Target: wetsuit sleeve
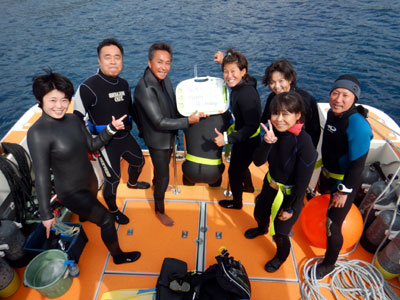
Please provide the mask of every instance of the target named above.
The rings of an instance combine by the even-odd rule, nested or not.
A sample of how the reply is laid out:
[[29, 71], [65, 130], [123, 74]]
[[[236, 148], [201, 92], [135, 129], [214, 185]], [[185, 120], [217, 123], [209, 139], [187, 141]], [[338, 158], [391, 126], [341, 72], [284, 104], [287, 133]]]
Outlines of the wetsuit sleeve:
[[267, 123], [270, 118], [270, 113], [269, 106], [272, 99], [275, 94], [276, 93], [270, 93], [266, 101], [265, 107], [261, 117], [261, 123]]
[[235, 132], [231, 133], [228, 137], [228, 142], [231, 144], [242, 142], [249, 138], [256, 132], [260, 125], [260, 119], [261, 107], [259, 98], [257, 90], [254, 88], [246, 89], [246, 95], [241, 95], [238, 99], [239, 103], [238, 104], [243, 123], [242, 127]]
[[315, 98], [305, 90], [301, 89], [296, 89], [295, 92], [302, 96], [305, 106], [306, 113], [305, 128], [306, 132], [311, 136], [314, 146], [317, 147], [320, 138], [321, 130], [318, 108], [317, 102]]
[[189, 126], [188, 118], [168, 118], [164, 116], [160, 108], [155, 90], [150, 87], [146, 88], [144, 85], [138, 84], [136, 87], [134, 94], [135, 102], [142, 107], [147, 117], [156, 129], [160, 131], [169, 130], [175, 130], [188, 128]]
[[27, 137], [27, 141], [29, 150], [32, 160], [34, 169], [35, 179], [35, 186], [38, 202], [39, 200], [39, 211], [41, 220], [46, 220], [51, 219], [54, 217], [50, 208], [51, 189], [52, 187], [51, 181], [50, 164], [50, 152], [51, 142], [37, 128], [33, 128], [28, 131]]
[[296, 202], [303, 202], [304, 200], [305, 193], [314, 170], [314, 166], [317, 158], [318, 153], [316, 151], [311, 138], [307, 133], [303, 131], [298, 137], [298, 148], [296, 158], [296, 163], [294, 171], [295, 172], [294, 176], [295, 180], [294, 187], [292, 190], [292, 194], [287, 201], [284, 202], [283, 207], [284, 211], [288, 211], [294, 207]]
[[307, 120], [306, 121], [308, 125], [309, 129], [307, 131], [310, 135], [312, 139], [312, 141], [315, 147], [317, 147], [320, 137], [321, 132], [321, 128], [319, 116], [318, 107], [316, 100], [314, 97], [310, 96], [310, 106], [308, 111], [306, 115]]
[[82, 121], [86, 114], [89, 108], [96, 100], [96, 95], [87, 85], [83, 84], [78, 87], [78, 89], [73, 97], [74, 105], [74, 109], [73, 113], [79, 117]]
[[113, 136], [117, 131], [114, 126], [110, 123], [105, 130], [102, 130], [98, 135], [94, 137], [88, 132], [83, 124], [79, 124], [81, 129], [82, 133], [85, 136], [89, 151], [93, 152], [99, 149], [105, 145], [111, 140]]
[[344, 175], [343, 183], [347, 188], [351, 188], [353, 189], [358, 188], [359, 179], [360, 177], [366, 161], [370, 145], [370, 142], [373, 136], [372, 131], [368, 123], [360, 114], [357, 113], [350, 116], [348, 126], [346, 132], [348, 140], [349, 150], [349, 158], [350, 162], [349, 166]]
[[130, 100], [129, 109], [129, 113], [132, 118], [132, 119], [135, 123], [140, 133], [141, 131], [141, 126], [139, 122], [138, 114], [136, 105], [133, 101], [133, 98], [131, 92], [129, 95], [130, 97], [129, 102]]
[[266, 162], [267, 162], [269, 154], [274, 144], [270, 144], [265, 142], [266, 141], [262, 141], [261, 145], [257, 147], [255, 151], [253, 156], [253, 160], [254, 164], [258, 167], [262, 165]]

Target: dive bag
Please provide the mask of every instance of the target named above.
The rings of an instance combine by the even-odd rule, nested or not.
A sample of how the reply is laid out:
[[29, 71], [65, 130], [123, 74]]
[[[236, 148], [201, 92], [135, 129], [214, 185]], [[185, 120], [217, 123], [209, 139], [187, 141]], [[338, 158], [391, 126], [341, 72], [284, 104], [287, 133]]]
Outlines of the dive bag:
[[223, 248], [220, 255], [216, 256], [217, 263], [208, 267], [203, 273], [197, 272], [187, 272], [187, 266], [186, 262], [173, 258], [165, 258], [162, 267], [157, 283], [156, 288], [157, 293], [156, 300], [239, 300], [250, 299], [251, 293], [251, 288], [249, 279], [245, 269], [241, 262], [229, 256], [227, 249]]

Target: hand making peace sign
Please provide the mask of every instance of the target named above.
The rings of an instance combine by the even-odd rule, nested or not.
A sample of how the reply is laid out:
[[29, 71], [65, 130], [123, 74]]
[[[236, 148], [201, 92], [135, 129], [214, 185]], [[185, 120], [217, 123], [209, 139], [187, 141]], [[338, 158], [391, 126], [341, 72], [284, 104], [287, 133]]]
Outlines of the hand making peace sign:
[[278, 139], [275, 135], [273, 129], [272, 125], [270, 120], [268, 120], [268, 128], [262, 123], [259, 124], [263, 127], [263, 128], [265, 131], [264, 137], [263, 138], [265, 142], [271, 144], [275, 143]]

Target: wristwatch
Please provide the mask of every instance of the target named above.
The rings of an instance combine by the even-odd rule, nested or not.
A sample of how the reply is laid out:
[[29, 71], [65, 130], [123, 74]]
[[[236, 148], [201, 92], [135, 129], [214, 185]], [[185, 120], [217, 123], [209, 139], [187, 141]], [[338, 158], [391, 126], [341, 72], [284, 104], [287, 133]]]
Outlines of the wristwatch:
[[340, 183], [340, 185], [339, 183], [337, 187], [338, 191], [339, 191], [343, 193], [349, 194], [354, 190], [350, 188], [347, 188], [344, 184]]

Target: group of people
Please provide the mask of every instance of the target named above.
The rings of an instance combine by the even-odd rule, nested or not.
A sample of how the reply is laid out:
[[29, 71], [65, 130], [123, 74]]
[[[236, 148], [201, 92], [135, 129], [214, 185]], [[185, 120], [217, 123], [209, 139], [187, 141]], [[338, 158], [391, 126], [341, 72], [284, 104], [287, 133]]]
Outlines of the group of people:
[[[74, 115], [66, 113], [74, 91], [72, 83], [62, 75], [52, 72], [34, 77], [33, 92], [44, 113], [28, 132], [28, 146], [33, 160], [41, 217], [48, 234], [51, 226], [55, 221], [49, 206], [51, 185], [50, 170], [54, 175], [54, 184], [61, 203], [84, 219], [95, 223], [101, 227], [101, 236], [116, 263], [132, 262], [141, 257], [139, 252], [124, 252], [120, 249], [114, 223], [125, 224], [130, 221], [116, 206], [116, 191], [121, 177], [120, 160], [124, 159], [129, 163], [127, 187], [135, 189], [148, 189], [149, 183], [138, 180], [144, 164], [142, 152], [130, 131], [134, 120], [148, 148], [154, 168], [153, 184], [156, 217], [166, 226], [173, 226], [174, 222], [165, 212], [164, 199], [169, 181], [169, 164], [175, 136], [179, 129], [185, 129], [209, 116], [203, 112], [195, 112], [187, 118], [178, 114], [173, 86], [168, 76], [172, 61], [172, 47], [162, 42], [151, 45], [148, 52], [148, 65], [135, 89], [133, 102], [128, 82], [118, 76], [122, 69], [123, 47], [116, 39], [105, 39], [97, 47], [99, 71], [80, 85], [74, 97]], [[257, 167], [268, 161], [268, 170], [260, 193], [256, 198], [254, 212], [257, 227], [246, 229], [245, 238], [252, 239], [270, 232], [277, 246], [276, 255], [265, 264], [266, 272], [275, 272], [286, 260], [290, 252], [289, 235], [302, 210], [305, 194], [317, 160], [317, 147], [321, 134], [319, 115], [316, 100], [307, 91], [296, 88], [296, 73], [288, 60], [280, 59], [267, 67], [262, 82], [272, 90], [262, 111], [256, 79], [248, 74], [248, 61], [242, 53], [229, 49], [224, 53], [217, 51], [213, 60], [221, 64], [224, 79], [230, 90], [230, 104], [233, 124], [229, 133], [216, 130], [213, 142], [219, 147], [230, 144], [232, 148], [228, 174], [234, 200], [221, 199], [218, 204], [225, 209], [242, 209], [242, 192], [254, 190], [248, 166], [253, 162]], [[357, 192], [360, 176], [368, 153], [372, 132], [366, 119], [366, 110], [356, 103], [360, 96], [360, 83], [353, 75], [342, 75], [334, 83], [329, 96], [330, 108], [322, 137], [322, 170], [318, 186], [321, 193], [330, 193], [331, 197], [327, 217], [327, 248], [324, 260], [316, 268], [316, 279], [322, 279], [333, 270], [343, 242], [341, 226]], [[105, 180], [103, 194], [108, 210], [97, 200], [97, 182], [86, 152], [99, 150]], [[260, 125], [265, 133], [260, 139]]]

